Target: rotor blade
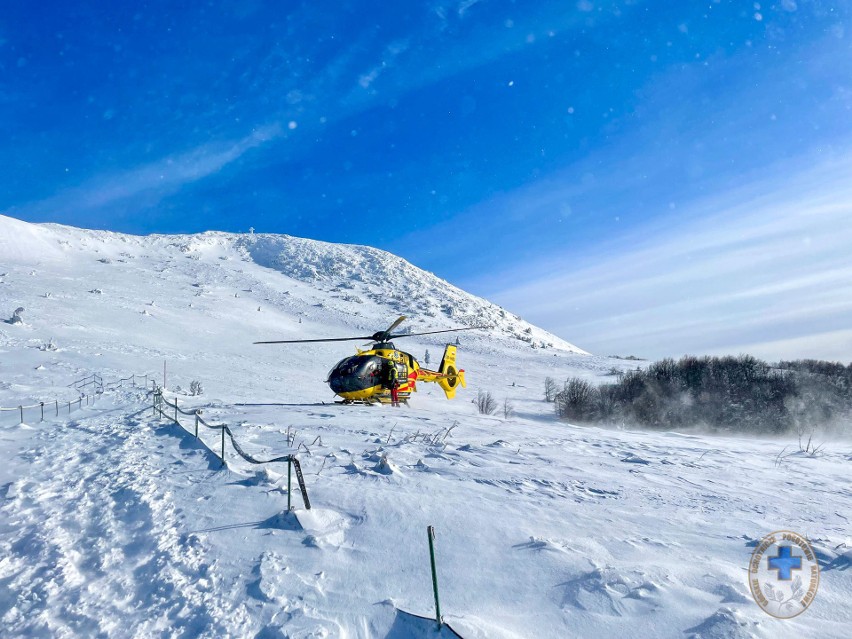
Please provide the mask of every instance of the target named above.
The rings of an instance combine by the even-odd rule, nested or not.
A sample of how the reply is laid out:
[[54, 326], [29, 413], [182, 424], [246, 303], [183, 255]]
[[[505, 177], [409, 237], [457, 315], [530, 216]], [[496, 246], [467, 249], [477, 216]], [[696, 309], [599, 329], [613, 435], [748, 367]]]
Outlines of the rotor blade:
[[330, 342], [365, 340], [372, 340], [371, 336], [360, 336], [356, 337], [336, 338], [311, 339], [291, 340], [262, 341], [258, 342], [254, 342], [254, 344], [283, 344], [287, 343]]
[[469, 330], [480, 329], [484, 329], [493, 328], [490, 326], [476, 326], [474, 327], [469, 327], [426, 332], [416, 333], [412, 333], [392, 335], [389, 337], [392, 339], [403, 337], [425, 335], [442, 333], [464, 331]]
[[405, 316], [401, 316], [396, 320], [387, 328], [385, 332], [389, 334], [390, 334], [393, 329], [394, 329], [406, 319], [406, 317]]

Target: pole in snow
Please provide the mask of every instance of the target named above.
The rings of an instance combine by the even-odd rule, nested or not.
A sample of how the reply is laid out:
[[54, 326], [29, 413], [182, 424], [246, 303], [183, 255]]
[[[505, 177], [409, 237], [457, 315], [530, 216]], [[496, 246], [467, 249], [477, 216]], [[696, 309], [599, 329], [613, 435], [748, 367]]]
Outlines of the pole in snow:
[[288, 507], [288, 512], [292, 511], [291, 502], [291, 489], [292, 467], [292, 455], [288, 459], [288, 481], [287, 485]]
[[442, 625], [442, 618], [440, 608], [438, 589], [435, 560], [434, 547], [434, 541], [435, 535], [434, 526], [427, 526], [430, 555], [432, 579], [436, 610], [436, 619], [439, 630]]

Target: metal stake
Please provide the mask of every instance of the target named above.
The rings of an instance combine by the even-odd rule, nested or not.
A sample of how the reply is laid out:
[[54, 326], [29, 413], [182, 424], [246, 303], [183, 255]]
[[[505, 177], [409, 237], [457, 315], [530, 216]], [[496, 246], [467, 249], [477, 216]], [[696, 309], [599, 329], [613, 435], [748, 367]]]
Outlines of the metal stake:
[[43, 400], [40, 404], [41, 410], [41, 421], [44, 421], [44, 404]]
[[440, 609], [435, 559], [434, 548], [434, 542], [435, 534], [434, 527], [430, 525], [427, 528], [427, 532], [429, 544], [432, 578], [436, 609], [436, 619], [439, 630], [442, 625], [442, 619]]
[[292, 468], [292, 457], [288, 457], [288, 482], [287, 486], [288, 506], [288, 512], [292, 510], [291, 503], [291, 484], [292, 472], [291, 474]]

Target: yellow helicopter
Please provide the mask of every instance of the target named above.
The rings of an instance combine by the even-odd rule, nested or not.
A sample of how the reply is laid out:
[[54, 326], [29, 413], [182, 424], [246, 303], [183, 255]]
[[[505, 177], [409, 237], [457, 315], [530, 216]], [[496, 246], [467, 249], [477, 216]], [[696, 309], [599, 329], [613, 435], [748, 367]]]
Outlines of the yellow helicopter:
[[[490, 327], [480, 326], [417, 333], [391, 334], [391, 332], [405, 320], [406, 316], [401, 316], [384, 331], [378, 331], [370, 336], [296, 340], [282, 340], [255, 342], [255, 344], [277, 344], [369, 340], [374, 342], [369, 349], [363, 350], [356, 347], [357, 354], [340, 360], [329, 372], [327, 382], [336, 395], [340, 396], [343, 404], [360, 403], [392, 403], [392, 380], [397, 379], [397, 399], [406, 403], [412, 392], [416, 392], [416, 383], [420, 381], [437, 383], [444, 391], [448, 399], [453, 399], [458, 385], [465, 386], [464, 370], [456, 367], [456, 346], [447, 344], [438, 371], [423, 368], [412, 355], [396, 348], [390, 339], [471, 330]], [[395, 376], [390, 369], [395, 369]]]

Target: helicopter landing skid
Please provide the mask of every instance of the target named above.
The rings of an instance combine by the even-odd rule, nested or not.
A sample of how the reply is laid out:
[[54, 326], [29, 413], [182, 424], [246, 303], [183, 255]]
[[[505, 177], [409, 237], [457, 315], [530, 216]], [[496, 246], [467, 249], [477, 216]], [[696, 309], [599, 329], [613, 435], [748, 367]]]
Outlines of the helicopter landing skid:
[[[388, 405], [392, 404], [390, 398], [386, 398], [382, 397], [383, 398], [358, 399], [360, 400], [350, 399], [344, 399], [335, 401], [336, 404], [347, 405], [363, 405], [374, 406], [383, 404]], [[402, 404], [408, 405], [408, 397], [400, 397], [399, 403]]]
[[358, 400], [344, 399], [342, 400], [336, 400], [334, 403], [344, 405], [366, 405], [370, 406], [380, 404], [379, 400]]

